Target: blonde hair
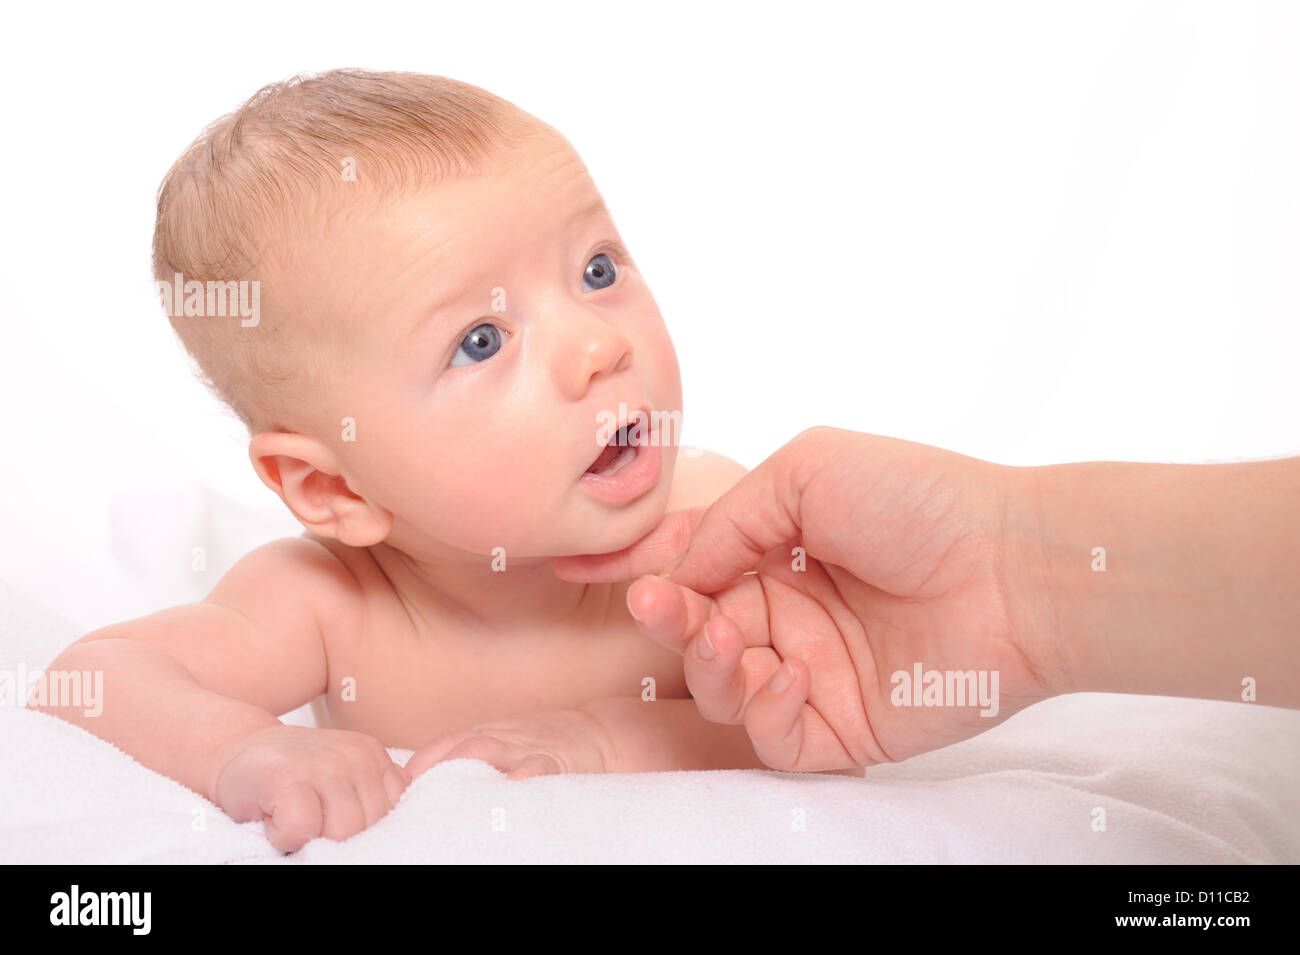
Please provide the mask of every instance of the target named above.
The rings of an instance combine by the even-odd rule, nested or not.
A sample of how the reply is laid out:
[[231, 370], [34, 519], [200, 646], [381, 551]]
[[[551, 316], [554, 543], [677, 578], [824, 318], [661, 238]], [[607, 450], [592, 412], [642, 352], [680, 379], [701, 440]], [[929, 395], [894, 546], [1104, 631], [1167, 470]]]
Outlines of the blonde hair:
[[[291, 255], [296, 235], [360, 192], [376, 199], [488, 168], [536, 136], [558, 133], [508, 102], [478, 87], [441, 76], [347, 69], [294, 77], [262, 88], [235, 111], [210, 124], [171, 167], [158, 190], [152, 269], [161, 289], [179, 274], [184, 282], [217, 283], [261, 281], [260, 270]], [[328, 373], [319, 349], [304, 349], [309, 323], [290, 320], [294, 303], [278, 300], [275, 288], [259, 284], [261, 304], [255, 328], [227, 318], [169, 315], [170, 322], [197, 366], [201, 379], [253, 432], [286, 427], [295, 399], [300, 403]], [[355, 171], [354, 181], [348, 181], [349, 163]]]

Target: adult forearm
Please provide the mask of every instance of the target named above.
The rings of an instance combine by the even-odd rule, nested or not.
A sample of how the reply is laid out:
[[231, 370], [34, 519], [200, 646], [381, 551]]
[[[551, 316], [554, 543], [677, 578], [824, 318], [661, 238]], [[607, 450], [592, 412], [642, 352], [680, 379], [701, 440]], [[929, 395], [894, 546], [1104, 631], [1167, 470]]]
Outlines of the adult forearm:
[[1085, 463], [1027, 469], [1036, 489], [1045, 619], [1052, 619], [1059, 654], [1053, 664], [1065, 678], [1064, 690], [1126, 692], [1239, 700], [1251, 685], [1260, 703], [1300, 708], [1300, 457], [1286, 460], [1212, 465]]

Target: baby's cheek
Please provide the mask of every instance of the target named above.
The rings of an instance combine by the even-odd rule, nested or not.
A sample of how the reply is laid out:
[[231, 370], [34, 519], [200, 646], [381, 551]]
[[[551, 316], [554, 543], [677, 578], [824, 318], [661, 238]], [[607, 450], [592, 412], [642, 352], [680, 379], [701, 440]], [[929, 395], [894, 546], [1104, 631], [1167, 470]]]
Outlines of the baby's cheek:
[[666, 327], [660, 319], [643, 353], [650, 362], [653, 370], [654, 381], [652, 385], [658, 392], [659, 399], [668, 408], [681, 409], [682, 389], [680, 366], [675, 348]]
[[557, 522], [564, 522], [561, 509], [580, 476], [580, 463], [558, 460], [552, 448], [539, 455], [525, 451], [516, 456], [507, 454], [494, 461], [475, 456], [440, 467], [435, 482], [415, 483], [406, 494], [411, 502], [408, 520], [431, 537], [456, 548], [489, 555], [496, 548], [505, 548], [507, 554], [549, 554]]

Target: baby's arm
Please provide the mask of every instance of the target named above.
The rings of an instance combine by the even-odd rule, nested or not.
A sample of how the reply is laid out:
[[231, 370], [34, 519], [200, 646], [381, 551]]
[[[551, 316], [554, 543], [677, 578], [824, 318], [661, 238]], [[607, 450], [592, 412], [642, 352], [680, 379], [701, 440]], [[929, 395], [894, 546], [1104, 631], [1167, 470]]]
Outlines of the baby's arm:
[[609, 697], [584, 704], [580, 709], [590, 714], [600, 727], [607, 772], [622, 773], [662, 771], [768, 768], [757, 756], [745, 727], [709, 722], [702, 717], [694, 699], [665, 699], [646, 701], [638, 697]]
[[630, 773], [655, 771], [766, 768], [756, 755], [745, 727], [705, 722], [692, 699], [668, 699], [650, 702], [637, 697], [606, 697], [572, 709], [555, 710], [482, 723], [468, 730], [440, 735], [414, 752], [405, 769], [415, 778], [438, 762], [461, 758], [482, 759], [516, 779], [555, 773]]
[[[757, 757], [745, 726], [716, 724], [703, 719], [693, 699], [669, 699], [647, 702], [638, 697], [612, 697], [597, 700], [574, 709], [554, 710], [479, 724], [468, 730], [440, 735], [414, 752], [406, 767], [413, 778], [440, 762], [466, 757], [486, 761], [515, 779], [558, 773], [628, 773], [662, 771], [769, 768]], [[835, 772], [861, 777], [861, 768]]]
[[321, 622], [354, 627], [359, 613], [356, 581], [327, 549], [304, 539], [285, 539], [257, 548], [230, 570], [204, 600], [97, 630], [78, 640], [51, 663], [47, 671], [103, 671], [103, 703], [98, 716], [48, 698], [44, 705], [28, 704], [76, 724], [121, 748], [146, 766], [175, 779], [221, 806], [239, 821], [267, 818], [268, 836], [280, 849], [294, 849], [316, 834], [342, 839], [382, 816], [408, 781], [379, 741], [360, 733], [284, 726], [276, 717], [318, 697], [326, 688], [327, 668]]

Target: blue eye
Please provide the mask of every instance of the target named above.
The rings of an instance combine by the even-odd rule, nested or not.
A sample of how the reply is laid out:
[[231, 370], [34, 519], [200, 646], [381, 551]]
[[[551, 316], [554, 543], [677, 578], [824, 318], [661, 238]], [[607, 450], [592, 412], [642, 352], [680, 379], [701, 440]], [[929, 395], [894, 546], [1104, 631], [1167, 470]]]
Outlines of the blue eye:
[[613, 284], [617, 277], [617, 273], [613, 260], [606, 254], [602, 253], [593, 257], [587, 265], [584, 273], [583, 282], [584, 291], [597, 291], [608, 287]]
[[488, 322], [477, 326], [469, 332], [463, 340], [451, 363], [452, 367], [462, 366], [483, 361], [493, 356], [501, 347], [508, 334]]

